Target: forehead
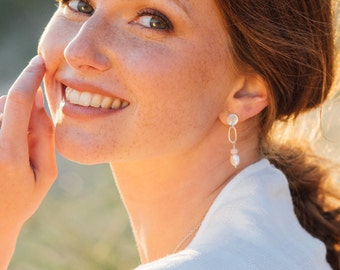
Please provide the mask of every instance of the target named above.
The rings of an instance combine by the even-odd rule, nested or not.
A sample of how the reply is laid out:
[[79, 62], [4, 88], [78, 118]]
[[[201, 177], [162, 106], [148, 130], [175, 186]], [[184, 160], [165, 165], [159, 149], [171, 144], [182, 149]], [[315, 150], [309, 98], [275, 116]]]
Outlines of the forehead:
[[[209, 8], [214, 7], [214, 9], [218, 10], [218, 5], [219, 1], [213, 0], [151, 0], [150, 3], [156, 3], [164, 5], [172, 5], [174, 4], [183, 10], [187, 13], [189, 13], [196, 9], [211, 7]], [[131, 1], [136, 3], [140, 2], [144, 2], [144, 0], [143, 1], [137, 0], [131, 0]], [[124, 0], [120, 0], [123, 1], [124, 3]]]
[[213, 6], [217, 7], [217, 4], [215, 0], [194, 0], [196, 1], [188, 0], [164, 0], [164, 4], [166, 4], [170, 2], [172, 2], [178, 6], [185, 11], [188, 12], [192, 9], [201, 7], [205, 6]]
[[188, 12], [188, 6], [190, 3], [190, 1], [188, 0], [170, 0], [174, 2], [175, 2], [176, 6], [177, 5], [185, 11]]
[[196, 17], [198, 16], [203, 19], [207, 20], [208, 19], [204, 17], [214, 17], [221, 21], [224, 25], [223, 14], [221, 11], [220, 1], [216, 0], [157, 0], [153, 1], [156, 2], [163, 4], [161, 5], [174, 5], [185, 12], [190, 18]]

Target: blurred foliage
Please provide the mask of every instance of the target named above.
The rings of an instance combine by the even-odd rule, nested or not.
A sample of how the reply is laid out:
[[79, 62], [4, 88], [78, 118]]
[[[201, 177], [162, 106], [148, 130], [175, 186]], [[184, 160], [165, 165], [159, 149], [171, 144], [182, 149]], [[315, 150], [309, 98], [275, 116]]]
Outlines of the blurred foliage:
[[[57, 270], [80, 269], [84, 270], [103, 269], [132, 269], [139, 264], [137, 252], [129, 222], [109, 169], [107, 165], [85, 166], [75, 164], [58, 157], [59, 174], [58, 178], [39, 210], [25, 225], [18, 241], [16, 252], [8, 270]], [[22, 69], [35, 54], [39, 38], [46, 24], [56, 8], [54, 0], [12, 0], [8, 1], [0, 0], [1, 7], [0, 26], [0, 94], [5, 94]]]
[[31, 57], [35, 55], [38, 41], [41, 34], [45, 26], [55, 9], [55, 2], [52, 0], [32, 0], [28, 1], [12, 0], [10, 1], [0, 0], [1, 7], [0, 26], [0, 81], [0, 94], [7, 92], [7, 89]]
[[138, 258], [128, 219], [117, 192], [109, 167], [105, 165], [91, 166], [85, 166], [74, 164], [59, 158], [59, 168], [61, 168], [58, 179], [37, 213], [25, 225], [18, 242], [17, 249], [9, 270], [23, 269], [28, 270], [46, 269], [53, 270], [67, 270], [80, 269], [84, 270], [103, 269], [131, 269], [138, 265]]

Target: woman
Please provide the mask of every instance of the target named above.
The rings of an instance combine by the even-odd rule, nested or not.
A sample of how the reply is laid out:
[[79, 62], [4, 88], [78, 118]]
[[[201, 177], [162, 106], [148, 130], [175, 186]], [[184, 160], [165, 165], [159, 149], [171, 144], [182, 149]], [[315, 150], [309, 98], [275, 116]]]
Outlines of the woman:
[[[333, 78], [334, 50], [331, 9], [329, 1], [256, 1], [199, 0], [191, 1], [144, 1], [62, 0], [40, 40], [38, 56], [34, 58], [11, 88], [7, 97], [1, 98], [1, 189], [3, 193], [0, 210], [1, 266], [6, 269], [22, 224], [34, 213], [56, 176], [54, 145], [66, 158], [87, 164], [109, 162], [130, 218], [142, 263], [139, 269], [328, 269], [339, 269], [339, 245], [340, 229], [336, 211], [325, 210], [320, 195], [324, 194], [320, 188], [328, 176], [318, 160], [302, 154], [295, 144], [278, 146], [270, 140], [270, 131], [276, 121], [292, 118], [321, 104], [329, 94]], [[36, 91], [43, 77], [53, 123], [44, 112], [42, 90]]]

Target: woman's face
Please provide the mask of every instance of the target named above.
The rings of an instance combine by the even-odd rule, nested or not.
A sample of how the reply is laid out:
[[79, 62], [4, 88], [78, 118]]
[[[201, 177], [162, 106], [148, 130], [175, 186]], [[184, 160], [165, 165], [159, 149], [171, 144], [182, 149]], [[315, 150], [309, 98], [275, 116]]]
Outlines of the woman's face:
[[67, 158], [85, 163], [92, 163], [152, 158], [164, 155], [173, 155], [186, 151], [203, 140], [221, 124], [217, 119], [224, 107], [225, 99], [235, 80], [228, 49], [228, 37], [220, 14], [214, 0], [136, 0], [132, 1], [118, 0], [71, 0], [61, 3], [42, 36], [38, 51], [45, 60], [47, 68], [45, 84], [49, 105], [56, 127], [56, 141], [59, 151]]

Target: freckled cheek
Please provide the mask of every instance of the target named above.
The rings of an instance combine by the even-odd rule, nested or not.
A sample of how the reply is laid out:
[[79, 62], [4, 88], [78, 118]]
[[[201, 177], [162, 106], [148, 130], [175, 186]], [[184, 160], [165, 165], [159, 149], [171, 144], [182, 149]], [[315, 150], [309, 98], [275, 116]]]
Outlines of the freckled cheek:
[[77, 29], [71, 28], [66, 25], [66, 23], [60, 22], [61, 23], [55, 22], [57, 23], [51, 24], [48, 26], [43, 34], [39, 43], [39, 53], [41, 53], [44, 59], [48, 70], [52, 70], [56, 68], [59, 63], [64, 59], [64, 50], [76, 35], [77, 33]]
[[168, 99], [167, 95], [171, 95], [171, 99], [182, 99], [191, 94], [187, 91], [194, 88], [196, 84], [200, 84], [201, 76], [196, 70], [197, 62], [192, 54], [189, 53], [190, 50], [186, 50], [179, 53], [169, 49], [159, 48], [150, 48], [149, 50], [145, 49], [143, 50], [139, 49], [138, 55], [135, 53], [129, 64], [127, 63], [126, 69], [131, 71], [124, 74], [131, 74], [130, 82], [134, 82], [130, 85], [144, 86], [145, 91], [138, 91], [137, 94], [141, 94], [143, 97], [148, 92], [153, 95], [159, 100], [163, 97]]
[[46, 28], [40, 40], [38, 48], [38, 52], [43, 56], [45, 62], [46, 68], [46, 72], [45, 76], [44, 81], [46, 88], [46, 92], [49, 104], [52, 114], [56, 114], [55, 113], [60, 102], [60, 92], [56, 91], [55, 79], [55, 75], [59, 68], [63, 65], [64, 59], [64, 51], [67, 46], [74, 36], [76, 32], [75, 29], [73, 30], [66, 26], [66, 23], [57, 20], [53, 21], [53, 19]]
[[[213, 81], [213, 77], [212, 70], [214, 69], [208, 56], [204, 57], [200, 51], [195, 51], [193, 47], [189, 47], [178, 51], [156, 50], [144, 53], [144, 60], [140, 59], [139, 63], [145, 64], [137, 64], [130, 70], [134, 70], [134, 74], [129, 79], [130, 82], [137, 80], [132, 85], [144, 86], [145, 91], [137, 91], [137, 95], [139, 94], [142, 96], [140, 100], [144, 99], [146, 93], [150, 93], [148, 102], [155, 104], [163, 104], [164, 107], [169, 106], [173, 109], [175, 105], [179, 111], [183, 105], [189, 110], [187, 102], [191, 103], [191, 105], [201, 106], [200, 102], [204, 102], [201, 97], [209, 91], [211, 81]], [[195, 104], [189, 101], [196, 100]]]
[[[211, 121], [212, 116], [202, 116], [201, 111], [203, 107], [208, 112], [207, 103], [211, 102], [208, 95], [209, 91], [207, 82], [212, 81], [205, 78], [207, 71], [203, 66], [204, 60], [199, 58], [199, 54], [192, 55], [188, 52], [193, 50], [179, 52], [158, 53], [154, 55], [149, 53], [150, 59], [142, 65], [136, 65], [134, 68], [134, 74], [129, 81], [136, 80], [131, 85], [132, 87], [137, 85], [140, 88], [133, 92], [138, 95], [137, 99], [139, 104], [138, 111], [138, 117], [144, 128], [151, 131], [158, 127], [157, 132], [159, 136], [177, 138], [187, 136], [186, 132], [197, 126], [201, 126], [202, 122]], [[154, 138], [149, 134], [149, 138]]]

